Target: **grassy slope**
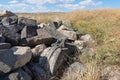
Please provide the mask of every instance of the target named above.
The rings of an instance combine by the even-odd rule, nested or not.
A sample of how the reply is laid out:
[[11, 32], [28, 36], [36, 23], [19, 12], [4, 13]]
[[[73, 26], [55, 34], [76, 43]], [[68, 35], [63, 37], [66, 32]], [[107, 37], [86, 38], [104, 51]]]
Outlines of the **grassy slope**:
[[[86, 33], [91, 34], [95, 40], [97, 44], [97, 49], [95, 53], [97, 53], [96, 54], [93, 60], [97, 63], [99, 64], [100, 63], [106, 65], [120, 65], [120, 48], [119, 49], [120, 45], [120, 9], [102, 9], [104, 10], [100, 10], [84, 11], [78, 11], [67, 13], [44, 13], [26, 14], [17, 14], [20, 16], [24, 16], [30, 18], [39, 20], [37, 21], [40, 22], [48, 22], [54, 20], [71, 20], [73, 22], [74, 26], [74, 28], [78, 29], [78, 30], [83, 32]], [[99, 76], [98, 75], [97, 79], [90, 79], [90, 77], [89, 76], [89, 80], [98, 80]], [[84, 80], [88, 80], [86, 79], [81, 79]], [[89, 59], [88, 61], [90, 61]], [[93, 71], [92, 73], [94, 73]]]

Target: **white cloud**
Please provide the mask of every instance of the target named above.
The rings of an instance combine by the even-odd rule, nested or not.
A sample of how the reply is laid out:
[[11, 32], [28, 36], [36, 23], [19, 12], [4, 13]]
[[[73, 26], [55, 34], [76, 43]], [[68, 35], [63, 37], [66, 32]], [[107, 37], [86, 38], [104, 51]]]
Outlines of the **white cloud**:
[[75, 1], [76, 0], [60, 0], [61, 2], [66, 3], [71, 3]]
[[83, 0], [85, 1], [81, 1], [80, 4], [81, 5], [90, 5], [94, 3], [93, 0]]
[[43, 6], [37, 6], [39, 5], [34, 6], [24, 3], [15, 3], [17, 4], [12, 3], [8, 5], [6, 5], [0, 4], [0, 9], [3, 10], [9, 10], [15, 12], [41, 12], [48, 11], [47, 7]]
[[61, 4], [57, 6], [62, 7], [69, 9], [70, 11], [72, 9], [73, 10], [84, 9], [89, 6], [96, 6], [102, 4], [102, 2], [100, 1], [96, 2], [93, 0], [82, 0], [84, 1], [79, 1], [79, 3], [77, 4], [71, 4], [73, 3], [67, 4]]
[[73, 4], [75, 5], [71, 4], [61, 4], [57, 6], [62, 7], [72, 10], [83, 9], [85, 8], [85, 6], [82, 6], [78, 4]]
[[97, 5], [98, 5], [102, 3], [101, 1], [96, 2], [93, 0], [86, 0], [82, 1], [78, 4], [83, 5], [94, 5], [92, 6]]
[[20, 2], [17, 0], [12, 0], [8, 3], [13, 4]]
[[[10, 1], [6, 4], [0, 4], [0, 9], [3, 10], [10, 10], [16, 12], [37, 12], [52, 11], [62, 11], [60, 10], [64, 9], [63, 11], [67, 10], [67, 9], [71, 10], [75, 10], [84, 9], [91, 6], [96, 7], [98, 5], [102, 4], [102, 2], [93, 0], [79, 0], [77, 1], [78, 3], [77, 2], [76, 4], [76, 0], [20, 0], [22, 1], [18, 0], [12, 0]], [[55, 8], [51, 10], [47, 5], [45, 5], [46, 3], [50, 4], [53, 8], [53, 4]]]
[[51, 3], [52, 4], [57, 2], [57, 0], [24, 0], [24, 2], [32, 4], [41, 5], [47, 3]]

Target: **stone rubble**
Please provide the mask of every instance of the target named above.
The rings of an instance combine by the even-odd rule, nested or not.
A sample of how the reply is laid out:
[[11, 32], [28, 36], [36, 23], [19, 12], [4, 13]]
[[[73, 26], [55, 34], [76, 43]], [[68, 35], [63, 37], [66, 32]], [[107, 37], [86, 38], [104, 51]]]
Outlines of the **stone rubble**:
[[[68, 27], [70, 26], [68, 25], [72, 26], [69, 21], [68, 24], [62, 21], [57, 21], [46, 23], [42, 23], [38, 25], [36, 20], [24, 18], [25, 17], [19, 17], [13, 13], [9, 11], [3, 11], [5, 12], [0, 12], [0, 58], [0, 80], [49, 80], [51, 77], [56, 76], [57, 73], [59, 73], [58, 70], [65, 64], [65, 60], [67, 60], [67, 57], [64, 55], [73, 55], [77, 49], [81, 49], [84, 48], [84, 42], [90, 40], [88, 39], [92, 40], [90, 36], [89, 35], [81, 37], [81, 32], [76, 31], [73, 29]], [[81, 66], [82, 68], [81, 64], [77, 63], [76, 66]], [[67, 24], [67, 28], [66, 26]]]

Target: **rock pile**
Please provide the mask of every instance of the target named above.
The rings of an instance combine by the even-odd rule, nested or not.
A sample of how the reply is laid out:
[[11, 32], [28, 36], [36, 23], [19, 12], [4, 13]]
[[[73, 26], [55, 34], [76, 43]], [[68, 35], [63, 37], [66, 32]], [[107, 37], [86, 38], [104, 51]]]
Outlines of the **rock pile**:
[[80, 40], [80, 37], [81, 33], [74, 31], [74, 29], [66, 27], [67, 26], [63, 25], [62, 21], [59, 21], [47, 23], [42, 23], [38, 25], [36, 20], [24, 18], [25, 17], [19, 17], [13, 13], [8, 11], [3, 11], [5, 12], [0, 12], [0, 80], [48, 80], [57, 73], [58, 73], [58, 69], [59, 69], [61, 65], [63, 65], [66, 59], [65, 54], [70, 55], [74, 53], [77, 47], [81, 49], [82, 49], [84, 45], [83, 44], [85, 41], [82, 36], [83, 41]]

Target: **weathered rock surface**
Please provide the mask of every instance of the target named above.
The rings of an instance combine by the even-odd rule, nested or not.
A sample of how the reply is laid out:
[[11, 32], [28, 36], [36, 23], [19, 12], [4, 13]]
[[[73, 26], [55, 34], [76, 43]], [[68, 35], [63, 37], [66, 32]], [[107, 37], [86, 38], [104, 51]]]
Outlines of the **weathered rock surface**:
[[15, 31], [12, 31], [6, 27], [4, 26], [0, 26], [0, 32], [5, 38], [6, 42], [10, 43], [14, 45], [17, 44], [20, 38], [20, 35], [19, 34], [14, 32]]
[[9, 11], [5, 11], [7, 10], [3, 11], [0, 11], [0, 16], [3, 17], [8, 17], [16, 15], [15, 14]]
[[67, 73], [73, 74], [71, 73], [75, 74], [73, 73], [77, 74], [75, 73], [79, 74], [82, 73], [80, 74], [84, 74], [86, 71], [85, 65], [83, 65], [83, 64], [78, 62], [74, 62], [73, 65], [72, 63], [68, 69]]
[[0, 75], [4, 75], [2, 74], [7, 73], [14, 69], [16, 69], [16, 68], [24, 66], [26, 63], [30, 61], [32, 54], [31, 49], [28, 47], [13, 47], [13, 48], [5, 50], [0, 50]]
[[6, 73], [10, 72], [12, 69], [16, 61], [16, 56], [14, 56], [13, 51], [8, 49], [6, 50], [0, 50], [0, 76], [4, 75]]
[[44, 49], [46, 49], [46, 48], [45, 44], [41, 44], [39, 45], [38, 45], [34, 48], [32, 50], [33, 56], [32, 54], [33, 58], [32, 61], [33, 59], [33, 61], [38, 63], [39, 61], [40, 56]]
[[11, 73], [7, 76], [4, 78], [0, 78], [2, 80], [32, 80], [32, 78], [25, 72], [21, 69], [19, 69]]
[[13, 67], [14, 68], [22, 67], [23, 66], [28, 62], [30, 61], [32, 56], [32, 52], [30, 48], [31, 47], [24, 47], [17, 46], [13, 47], [9, 50], [12, 50], [14, 55], [16, 56], [16, 61]]
[[37, 45], [36, 47], [32, 49], [33, 56], [40, 56], [40, 55], [45, 48], [46, 48], [45, 44], [39, 44], [41, 45]]
[[74, 43], [75, 46], [80, 50], [84, 48], [85, 44], [85, 42], [80, 40], [75, 40]]
[[50, 44], [52, 40], [52, 36], [45, 30], [41, 29], [38, 29], [37, 32], [38, 35], [33, 37], [29, 38], [26, 39], [29, 46], [33, 46], [41, 44]]
[[11, 44], [9, 43], [0, 43], [0, 50], [3, 49], [9, 49], [11, 46]]
[[22, 32], [20, 31], [25, 27], [17, 24], [12, 24], [14, 25], [10, 25], [6, 26], [8, 29], [16, 33]]
[[67, 28], [67, 27], [63, 25], [57, 29], [61, 34], [65, 35], [68, 39], [73, 40], [77, 40], [77, 36], [76, 32], [71, 29]]
[[[58, 31], [56, 30], [57, 29], [51, 26], [47, 26], [42, 29], [44, 29], [51, 35], [53, 35], [51, 36], [55, 39], [61, 40], [59, 39], [66, 38], [65, 36]], [[54, 42], [54, 41], [53, 40], [53, 42]]]
[[32, 19], [28, 19], [23, 17], [19, 17], [21, 18], [18, 18], [18, 24], [26, 26], [37, 26], [37, 21]]
[[49, 80], [50, 73], [48, 71], [43, 68], [42, 68], [40, 64], [33, 64], [32, 62], [29, 66], [30, 70], [32, 71], [34, 80]]
[[81, 35], [81, 40], [85, 41], [85, 42], [93, 40], [94, 39], [90, 36], [92, 35], [87, 34], [82, 36]]
[[21, 39], [28, 38], [32, 37], [37, 35], [36, 27], [32, 26], [25, 26], [21, 32]]
[[13, 24], [17, 24], [17, 21], [18, 17], [16, 16], [12, 16], [10, 17], [4, 17], [1, 21], [1, 23], [5, 26], [12, 25]]
[[43, 66], [43, 68], [49, 69], [47, 68], [48, 66], [50, 70], [49, 70], [51, 74], [55, 74], [55, 73], [59, 67], [62, 63], [64, 59], [64, 53], [65, 53], [62, 49], [57, 46], [52, 46], [54, 47], [50, 47], [44, 50], [40, 57], [39, 62], [39, 64]]

